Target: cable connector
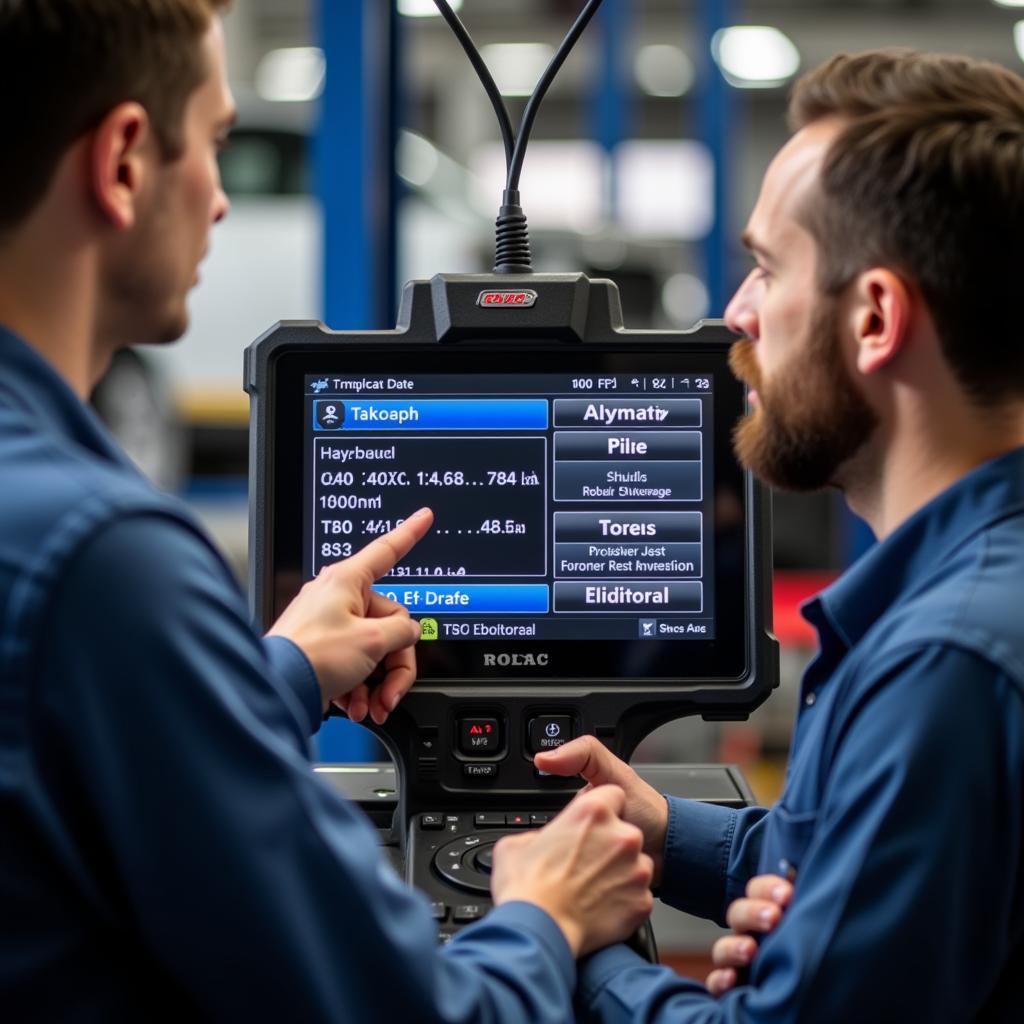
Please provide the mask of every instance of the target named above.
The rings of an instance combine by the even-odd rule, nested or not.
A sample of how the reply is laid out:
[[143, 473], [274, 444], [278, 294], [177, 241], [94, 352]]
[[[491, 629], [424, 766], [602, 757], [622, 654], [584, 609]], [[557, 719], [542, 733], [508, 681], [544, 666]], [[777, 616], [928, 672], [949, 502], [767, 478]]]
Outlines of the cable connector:
[[503, 199], [496, 222], [496, 240], [494, 272], [502, 274], [527, 274], [532, 273], [531, 253], [528, 232], [527, 219], [520, 204], [520, 195], [518, 190], [505, 190], [503, 194]]

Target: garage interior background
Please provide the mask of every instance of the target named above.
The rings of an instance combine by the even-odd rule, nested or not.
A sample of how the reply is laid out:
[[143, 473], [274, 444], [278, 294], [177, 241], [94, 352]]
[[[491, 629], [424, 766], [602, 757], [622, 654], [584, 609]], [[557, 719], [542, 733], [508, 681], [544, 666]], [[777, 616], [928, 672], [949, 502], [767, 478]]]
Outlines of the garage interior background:
[[[233, 210], [218, 228], [191, 302], [192, 326], [178, 345], [122, 355], [94, 396], [98, 408], [145, 471], [192, 503], [245, 578], [248, 406], [241, 385], [242, 349], [279, 319], [322, 319], [332, 328], [393, 327], [402, 281], [440, 273], [490, 270], [494, 218], [503, 172], [502, 149], [491, 107], [457, 43], [429, 0], [237, 0], [226, 20], [230, 73], [241, 116], [221, 169]], [[528, 153], [522, 186], [537, 270], [581, 270], [619, 283], [627, 325], [684, 328], [720, 312], [750, 263], [737, 239], [768, 161], [785, 139], [784, 106], [792, 79], [837, 52], [892, 45], [969, 54], [1024, 71], [1024, 0], [606, 0], [543, 104]], [[799, 678], [814, 640], [795, 609], [868, 546], [872, 538], [834, 495], [775, 496], [775, 624], [783, 645], [781, 689], [746, 723], [675, 722], [657, 731], [639, 748], [637, 760], [738, 763], [762, 802], [775, 800], [781, 785]], [[452, 0], [494, 73], [516, 125], [530, 90], [582, 4], [576, 0]], [[320, 757], [331, 762], [384, 756], [367, 731], [337, 720], [322, 730]], [[673, 931], [658, 923], [663, 943], [707, 949], [707, 930]]]

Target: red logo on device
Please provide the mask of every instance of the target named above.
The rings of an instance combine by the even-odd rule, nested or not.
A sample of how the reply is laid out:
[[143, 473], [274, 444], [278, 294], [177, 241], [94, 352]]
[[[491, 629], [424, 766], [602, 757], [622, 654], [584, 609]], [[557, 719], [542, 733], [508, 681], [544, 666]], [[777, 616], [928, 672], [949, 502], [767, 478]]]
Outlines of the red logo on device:
[[483, 307], [516, 307], [520, 308], [533, 307], [539, 295], [534, 291], [529, 289], [507, 291], [483, 291], [479, 294], [476, 305]]

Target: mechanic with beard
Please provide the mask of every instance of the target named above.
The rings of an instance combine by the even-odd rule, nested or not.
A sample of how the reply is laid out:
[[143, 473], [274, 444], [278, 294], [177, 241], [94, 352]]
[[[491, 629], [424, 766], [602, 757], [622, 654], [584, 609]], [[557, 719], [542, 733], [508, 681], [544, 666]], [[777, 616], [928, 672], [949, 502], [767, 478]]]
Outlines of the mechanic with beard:
[[726, 321], [739, 334], [731, 364], [749, 387], [750, 411], [735, 435], [738, 457], [772, 486], [804, 491], [833, 485], [871, 526], [880, 543], [803, 610], [819, 634], [820, 651], [804, 675], [785, 791], [775, 807], [734, 810], [659, 796], [591, 736], [535, 757], [545, 771], [618, 784], [627, 792], [626, 816], [642, 829], [665, 902], [748, 933], [718, 940], [709, 990], [618, 947], [599, 952], [582, 967], [577, 1004], [583, 1018], [627, 1022], [838, 1022], [1020, 1020], [1024, 1009], [1024, 347], [1017, 316], [1024, 265], [1024, 81], [1003, 68], [964, 58], [887, 51], [835, 58], [797, 83], [789, 110], [795, 134], [771, 163], [743, 239], [757, 262], [728, 307]]

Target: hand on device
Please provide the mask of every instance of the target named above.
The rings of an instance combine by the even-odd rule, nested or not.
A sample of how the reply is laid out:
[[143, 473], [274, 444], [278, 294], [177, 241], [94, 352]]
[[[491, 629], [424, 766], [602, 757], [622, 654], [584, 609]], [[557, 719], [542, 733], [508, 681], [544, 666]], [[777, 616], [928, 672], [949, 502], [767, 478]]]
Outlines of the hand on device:
[[[420, 636], [420, 625], [411, 619], [406, 608], [371, 590], [373, 583], [392, 569], [427, 532], [433, 521], [433, 512], [423, 508], [390, 532], [381, 536], [349, 558], [324, 568], [314, 580], [306, 583], [267, 634], [288, 637], [304, 651], [316, 671], [326, 706], [333, 700], [354, 721], [363, 721], [368, 711], [375, 722], [380, 725], [414, 683], [416, 670], [413, 646]], [[379, 662], [383, 664], [384, 677], [371, 693], [365, 682]]]
[[618, 786], [600, 786], [578, 796], [550, 823], [541, 830], [503, 837], [495, 846], [491, 888], [495, 905], [518, 899], [534, 903], [549, 913], [562, 931], [576, 958], [629, 937], [649, 915], [654, 901], [650, 889], [653, 863], [642, 851], [643, 838], [639, 830], [619, 818], [627, 798]]
[[642, 831], [644, 852], [651, 857], [654, 865], [654, 885], [660, 884], [668, 817], [667, 801], [660, 793], [640, 778], [635, 771], [613, 754], [595, 736], [582, 736], [558, 748], [537, 754], [534, 759], [536, 768], [560, 776], [582, 775], [590, 785], [580, 792], [586, 792], [590, 788], [610, 783], [619, 787], [625, 792], [625, 804], [622, 817]]
[[739, 971], [748, 967], [759, 948], [752, 935], [769, 933], [778, 925], [792, 897], [793, 887], [789, 881], [777, 875], [762, 875], [751, 878], [746, 889], [746, 897], [732, 901], [727, 912], [727, 922], [735, 934], [718, 939], [712, 948], [712, 960], [716, 968], [710, 972], [705, 983], [713, 995], [720, 996], [736, 985]]

